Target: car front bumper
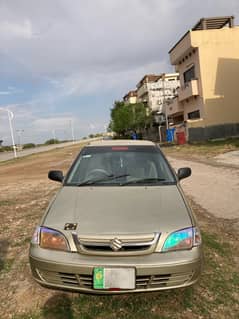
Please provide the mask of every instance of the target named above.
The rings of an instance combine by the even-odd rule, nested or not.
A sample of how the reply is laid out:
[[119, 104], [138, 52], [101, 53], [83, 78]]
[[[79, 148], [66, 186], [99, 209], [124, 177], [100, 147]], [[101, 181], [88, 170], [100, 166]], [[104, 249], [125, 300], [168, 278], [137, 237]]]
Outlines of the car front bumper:
[[[97, 294], [110, 294], [140, 292], [153, 291], [184, 287], [194, 284], [199, 278], [202, 266], [202, 251], [200, 247], [195, 247], [191, 250], [174, 252], [160, 253], [153, 253], [148, 255], [127, 257], [109, 257], [82, 255], [77, 253], [54, 251], [40, 248], [39, 246], [32, 245], [30, 249], [30, 263], [34, 279], [41, 285], [49, 288]], [[135, 267], [136, 279], [135, 289], [131, 290], [97, 290], [93, 288], [93, 272], [95, 267], [125, 267]]]

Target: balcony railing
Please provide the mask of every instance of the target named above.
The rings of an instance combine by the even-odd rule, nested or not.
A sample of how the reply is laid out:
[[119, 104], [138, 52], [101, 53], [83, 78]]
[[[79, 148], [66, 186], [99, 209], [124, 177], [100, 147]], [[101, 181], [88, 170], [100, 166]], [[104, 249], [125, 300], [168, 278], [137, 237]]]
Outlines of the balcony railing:
[[184, 86], [185, 87], [180, 87], [178, 90], [178, 95], [179, 101], [182, 101], [189, 98], [193, 96], [195, 96], [199, 95], [198, 86], [198, 80], [191, 80], [191, 81], [186, 83]]

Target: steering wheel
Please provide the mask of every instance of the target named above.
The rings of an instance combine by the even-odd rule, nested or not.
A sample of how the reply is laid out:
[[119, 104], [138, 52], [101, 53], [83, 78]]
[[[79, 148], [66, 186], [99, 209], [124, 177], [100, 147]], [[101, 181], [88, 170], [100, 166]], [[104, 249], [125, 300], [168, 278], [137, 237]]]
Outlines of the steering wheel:
[[105, 170], [103, 169], [94, 169], [90, 171], [87, 175], [87, 179], [92, 176], [93, 176], [93, 177], [98, 175], [99, 176], [103, 178], [104, 177], [108, 177], [112, 175], [110, 174]]

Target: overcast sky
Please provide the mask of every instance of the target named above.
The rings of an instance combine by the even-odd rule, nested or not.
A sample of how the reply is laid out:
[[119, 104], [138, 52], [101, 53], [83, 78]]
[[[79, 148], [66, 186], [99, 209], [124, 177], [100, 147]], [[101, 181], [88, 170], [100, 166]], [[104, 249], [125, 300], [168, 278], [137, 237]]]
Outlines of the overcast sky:
[[[70, 121], [73, 121], [76, 139], [90, 134], [104, 131], [109, 122], [111, 108], [114, 100], [121, 99], [124, 94], [133, 89], [139, 80], [147, 73], [173, 72], [174, 70], [169, 61], [168, 51], [185, 32], [189, 29], [202, 17], [234, 15], [239, 25], [239, 0], [231, 0], [89, 0], [0, 0], [0, 108], [8, 108], [14, 112], [14, 125], [15, 137], [18, 142], [19, 130], [23, 130], [22, 135], [22, 142], [42, 142], [53, 136], [53, 129], [58, 139], [71, 139]], [[4, 139], [6, 145], [10, 142], [10, 134], [5, 111], [0, 111], [0, 139]]]

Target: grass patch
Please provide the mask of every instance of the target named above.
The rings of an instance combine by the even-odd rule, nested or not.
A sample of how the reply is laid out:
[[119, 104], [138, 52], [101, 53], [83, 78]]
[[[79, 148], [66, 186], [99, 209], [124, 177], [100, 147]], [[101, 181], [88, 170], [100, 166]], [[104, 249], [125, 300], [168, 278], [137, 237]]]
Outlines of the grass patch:
[[224, 257], [231, 256], [232, 254], [230, 244], [226, 242], [220, 242], [218, 238], [219, 237], [214, 234], [206, 233], [207, 232], [202, 232], [202, 236], [204, 244], [207, 247], [212, 251], [217, 253], [221, 256]]
[[239, 272], [235, 272], [233, 273], [232, 273], [231, 277], [231, 281], [234, 286], [239, 287]]
[[166, 155], [187, 155], [189, 154], [197, 156], [199, 155], [205, 156], [208, 158], [227, 152], [239, 149], [239, 138], [232, 138], [234, 139], [219, 140], [200, 142], [190, 143], [183, 145], [177, 145], [173, 144], [169, 147], [162, 145], [162, 148]]
[[0, 274], [7, 273], [10, 271], [14, 262], [14, 259], [8, 259], [4, 260], [0, 259]]
[[227, 139], [222, 139], [214, 140], [210, 140], [205, 142], [191, 143], [193, 145], [201, 145], [218, 146], [222, 146], [229, 145], [233, 146], [237, 148], [239, 148], [239, 138], [229, 138]]
[[10, 206], [16, 203], [14, 202], [16, 201], [10, 200], [0, 200], [0, 207], [5, 206]]

